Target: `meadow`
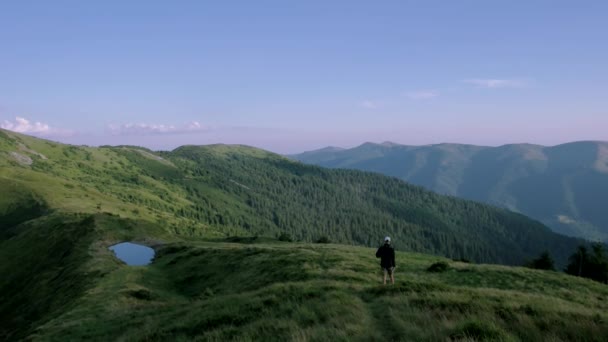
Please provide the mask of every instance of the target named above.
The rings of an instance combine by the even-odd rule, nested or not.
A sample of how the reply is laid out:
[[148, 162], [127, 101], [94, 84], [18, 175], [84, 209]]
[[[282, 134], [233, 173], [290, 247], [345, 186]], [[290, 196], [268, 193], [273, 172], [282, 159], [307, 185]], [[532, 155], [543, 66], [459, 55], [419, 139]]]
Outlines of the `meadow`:
[[[74, 217], [70, 228], [50, 235], [34, 225], [19, 233], [25, 242], [39, 241], [38, 253], [29, 256], [28, 270], [41, 272], [32, 279], [43, 286], [34, 286], [32, 281], [14, 291], [24, 300], [12, 312], [13, 318], [21, 314], [9, 336], [44, 341], [89, 340], [169, 340], [240, 341], [263, 340], [314, 341], [390, 340], [417, 341], [462, 340], [524, 341], [537, 340], [566, 341], [604, 341], [608, 336], [607, 308], [608, 287], [601, 283], [556, 272], [506, 266], [464, 263], [425, 254], [397, 252], [396, 284], [383, 286], [378, 262], [373, 248], [329, 244], [284, 242], [262, 237], [235, 237], [227, 239], [181, 239], [165, 233], [160, 228], [106, 215], [96, 215], [89, 217]], [[107, 247], [119, 241], [137, 241], [154, 247], [157, 255], [150, 266], [126, 266]], [[17, 245], [21, 237], [12, 239], [14, 250], [2, 250], [3, 257], [12, 252], [13, 260], [24, 260], [30, 251]], [[448, 268], [441, 272], [431, 272], [427, 269], [436, 262], [447, 262]], [[63, 276], [59, 279], [43, 269], [49, 267]], [[59, 246], [72, 248], [70, 253], [59, 253]]]

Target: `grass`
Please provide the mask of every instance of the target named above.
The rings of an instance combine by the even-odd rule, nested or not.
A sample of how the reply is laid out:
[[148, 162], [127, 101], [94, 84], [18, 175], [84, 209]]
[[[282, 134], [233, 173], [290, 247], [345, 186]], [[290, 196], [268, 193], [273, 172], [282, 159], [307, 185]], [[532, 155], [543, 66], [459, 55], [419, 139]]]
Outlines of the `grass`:
[[[44, 209], [70, 213], [111, 213], [123, 217], [152, 222], [161, 223], [169, 230], [189, 235], [220, 236], [224, 233], [206, 224], [190, 219], [176, 216], [175, 212], [180, 208], [190, 207], [192, 204], [181, 187], [162, 180], [161, 175], [175, 176], [176, 168], [163, 161], [129, 148], [97, 148], [65, 145], [7, 131], [0, 131], [0, 188], [8, 195], [0, 197], [0, 224], [4, 217], [16, 217], [9, 209], [23, 206], [25, 199], [32, 203], [29, 197], [24, 199], [23, 192], [44, 200]], [[9, 151], [18, 151], [34, 160], [34, 164], [30, 166], [21, 165], [10, 156]], [[146, 168], [150, 175], [143, 174], [142, 168]], [[16, 223], [11, 222], [0, 226], [11, 226]], [[22, 202], [17, 202], [17, 198], [22, 198]]]
[[[2, 196], [0, 196], [0, 227], [11, 227], [34, 218], [44, 215], [47, 210], [46, 205], [40, 197], [28, 189], [17, 182], [0, 177], [0, 189], [2, 189]], [[0, 235], [3, 233], [0, 230]]]
[[[434, 341], [439, 340], [500, 340], [604, 341], [608, 336], [607, 308], [608, 286], [554, 272], [504, 266], [466, 264], [428, 255], [397, 252], [396, 286], [382, 286], [380, 270], [374, 249], [330, 244], [287, 243], [265, 238], [236, 239], [242, 243], [216, 240], [176, 239], [159, 228], [106, 215], [96, 215], [92, 234], [96, 236], [78, 269], [85, 277], [86, 290], [77, 291], [74, 301], [58, 310], [27, 331], [30, 339], [48, 341], [81, 340], [174, 340], [178, 341], [273, 340], [309, 341], [394, 340]], [[157, 255], [151, 266], [135, 267], [123, 265], [106, 247], [123, 239], [139, 240], [156, 247]], [[428, 267], [437, 262], [449, 263], [449, 268], [442, 273], [428, 272]]]
[[91, 240], [93, 229], [92, 221], [76, 216], [53, 215], [21, 225], [18, 229], [11, 229], [7, 232], [10, 237], [0, 243], [0, 272], [1, 276], [0, 281], [0, 320], [3, 324], [0, 328], [0, 339], [14, 336], [18, 337], [48, 317], [69, 307], [78, 296], [82, 295], [87, 283], [84, 266], [88, 259], [87, 250]]

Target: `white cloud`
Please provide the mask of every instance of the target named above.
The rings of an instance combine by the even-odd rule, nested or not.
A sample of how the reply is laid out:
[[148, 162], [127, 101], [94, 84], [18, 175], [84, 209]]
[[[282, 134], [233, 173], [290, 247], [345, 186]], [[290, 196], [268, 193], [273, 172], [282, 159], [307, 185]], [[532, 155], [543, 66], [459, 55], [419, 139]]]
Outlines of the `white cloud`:
[[42, 136], [64, 136], [62, 137], [75, 135], [72, 131], [68, 130], [54, 128], [45, 123], [39, 122], [33, 122], [29, 120], [22, 117], [16, 117], [14, 121], [5, 120], [0, 124], [0, 128], [20, 133]]
[[201, 132], [208, 131], [209, 127], [203, 125], [196, 121], [195, 121], [178, 126], [163, 124], [130, 123], [119, 125], [109, 125], [108, 128], [111, 134], [116, 135], [146, 135], [169, 134], [179, 134]]
[[20, 133], [50, 133], [51, 129], [48, 124], [46, 124], [39, 122], [31, 122], [24, 118], [20, 117], [16, 117], [14, 122], [9, 121], [5, 120], [0, 126], [0, 127], [4, 129], [9, 130]]
[[425, 100], [437, 97], [441, 94], [437, 91], [433, 90], [422, 90], [418, 91], [408, 92], [404, 95], [411, 99], [418, 100]]
[[478, 87], [485, 88], [519, 88], [524, 87], [528, 84], [526, 80], [518, 79], [467, 79], [462, 82], [474, 85]]
[[379, 107], [381, 105], [378, 103], [373, 101], [367, 100], [364, 101], [360, 104], [365, 108], [371, 109], [375, 109]]

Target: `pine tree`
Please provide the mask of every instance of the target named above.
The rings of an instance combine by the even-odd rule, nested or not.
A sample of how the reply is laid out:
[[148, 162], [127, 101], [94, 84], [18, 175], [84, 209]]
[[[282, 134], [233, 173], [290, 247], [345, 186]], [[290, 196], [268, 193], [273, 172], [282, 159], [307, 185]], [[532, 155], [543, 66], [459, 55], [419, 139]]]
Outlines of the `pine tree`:
[[553, 257], [552, 259], [548, 251], [544, 251], [538, 258], [531, 261], [527, 266], [531, 268], [543, 270], [550, 270], [554, 271], [555, 270]]
[[565, 271], [569, 274], [592, 279], [604, 283], [608, 283], [608, 259], [606, 255], [606, 251], [604, 245], [600, 243], [592, 244], [592, 253], [590, 254], [585, 246], [580, 246], [575, 253], [571, 255], [569, 259], [570, 261]]
[[588, 256], [587, 247], [580, 245], [576, 252], [570, 256], [568, 265], [565, 271], [568, 274], [582, 277], [585, 273], [582, 271], [587, 267], [588, 261]]

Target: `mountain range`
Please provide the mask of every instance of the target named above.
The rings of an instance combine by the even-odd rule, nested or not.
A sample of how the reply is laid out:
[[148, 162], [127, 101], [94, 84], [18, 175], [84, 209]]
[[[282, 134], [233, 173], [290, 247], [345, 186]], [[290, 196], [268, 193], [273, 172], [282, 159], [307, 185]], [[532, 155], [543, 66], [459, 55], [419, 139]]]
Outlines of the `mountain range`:
[[[0, 340], [266, 340], [270, 339], [303, 340], [393, 340], [399, 338], [419, 340], [473, 339], [532, 340], [551, 335], [565, 340], [574, 335], [589, 340], [601, 340], [608, 335], [605, 315], [607, 292], [603, 284], [561, 273], [473, 263], [498, 263], [517, 266], [547, 250], [561, 269], [582, 241], [555, 233], [541, 223], [507, 209], [437, 194], [392, 177], [355, 170], [334, 170], [303, 164], [263, 150], [236, 145], [184, 146], [169, 152], [158, 152], [135, 146], [109, 146], [95, 147], [67, 145], [1, 130], [0, 137]], [[386, 234], [392, 236], [397, 253], [399, 284], [391, 288], [378, 287], [378, 267], [373, 250]], [[108, 247], [120, 241], [135, 241], [155, 248], [156, 256], [150, 266], [128, 266], [117, 260]], [[427, 272], [428, 267], [439, 262], [441, 273]]]
[[507, 210], [437, 194], [391, 177], [353, 170], [332, 170], [303, 164], [263, 150], [237, 145], [184, 146], [169, 152], [156, 152], [135, 146], [95, 147], [65, 145], [0, 130], [0, 183], [6, 195], [0, 203], [0, 222], [4, 226], [11, 226], [56, 212], [79, 213], [109, 213], [128, 218], [156, 223], [174, 234], [192, 236], [216, 236], [245, 235], [275, 236], [286, 234], [298, 241], [314, 241], [323, 237], [340, 243], [374, 246], [387, 234], [393, 237], [399, 249], [492, 263], [519, 264], [546, 249], [551, 251], [561, 265], [579, 241], [555, 234], [539, 222]]
[[561, 234], [580, 237], [595, 241], [608, 241], [608, 212], [605, 207], [608, 202], [608, 142], [582, 141], [548, 147], [530, 144], [515, 144], [493, 147], [458, 144], [443, 144], [419, 146], [410, 146], [389, 142], [380, 144], [368, 143], [349, 149], [331, 147], [290, 156], [294, 159], [306, 163], [332, 168], [356, 169], [375, 172], [398, 178], [413, 184], [422, 186], [438, 193], [483, 202], [525, 214], [540, 221]]

